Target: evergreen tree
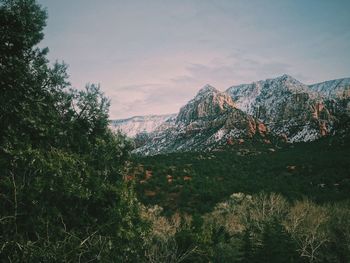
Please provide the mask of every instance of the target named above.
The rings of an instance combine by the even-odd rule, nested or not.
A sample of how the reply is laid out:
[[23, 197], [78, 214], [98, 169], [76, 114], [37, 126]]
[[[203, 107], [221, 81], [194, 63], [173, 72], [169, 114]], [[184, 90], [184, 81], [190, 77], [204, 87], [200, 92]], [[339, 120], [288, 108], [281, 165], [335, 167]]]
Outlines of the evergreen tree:
[[252, 240], [251, 235], [251, 231], [249, 227], [248, 227], [244, 230], [243, 235], [243, 239], [242, 254], [243, 254], [241, 262], [244, 263], [250, 263], [255, 262], [254, 259], [254, 254], [255, 254]]
[[51, 67], [46, 56], [48, 49], [40, 49], [35, 46], [43, 39], [43, 30], [47, 16], [45, 11], [33, 0], [0, 0], [0, 122], [3, 126], [0, 130], [0, 169], [2, 173], [0, 179], [0, 262], [83, 262], [99, 260], [105, 262], [138, 262], [142, 260], [143, 252], [143, 238], [147, 229], [145, 223], [140, 219], [138, 202], [130, 187], [123, 182], [121, 172], [131, 150], [131, 143], [119, 134], [113, 134], [108, 127], [108, 112], [109, 102], [97, 85], [88, 85], [84, 91], [78, 91], [71, 88], [67, 78], [66, 65], [55, 64]]
[[300, 258], [297, 252], [297, 247], [282, 225], [276, 220], [274, 220], [265, 224], [262, 239], [262, 243], [257, 252], [256, 256], [261, 262], [282, 263], [291, 263], [300, 262], [299, 260]]

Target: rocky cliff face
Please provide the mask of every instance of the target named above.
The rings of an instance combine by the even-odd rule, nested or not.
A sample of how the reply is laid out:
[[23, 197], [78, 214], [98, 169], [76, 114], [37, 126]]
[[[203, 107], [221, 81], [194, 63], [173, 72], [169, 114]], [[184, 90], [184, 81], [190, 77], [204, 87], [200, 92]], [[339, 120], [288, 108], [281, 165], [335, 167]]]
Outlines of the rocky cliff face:
[[287, 75], [282, 76], [274, 79], [269, 79], [249, 84], [231, 87], [227, 91], [236, 103], [237, 107], [254, 116], [261, 121], [265, 123], [270, 130], [278, 135], [286, 138], [289, 142], [310, 141], [331, 133], [335, 120], [326, 106], [325, 100], [317, 91]]
[[265, 125], [257, 120], [253, 117], [236, 108], [230, 96], [211, 87], [206, 86], [198, 92], [197, 96], [182, 108], [177, 117], [175, 122], [165, 128], [161, 127], [150, 135], [150, 141], [135, 151], [137, 153], [152, 155], [159, 153], [166, 153], [178, 151], [204, 151], [216, 149], [224, 146], [228, 144], [242, 143], [246, 140], [251, 140], [268, 141], [268, 130]]
[[339, 79], [327, 81], [320, 83], [309, 85], [309, 88], [313, 91], [318, 93], [321, 97], [329, 99], [345, 99], [350, 97], [350, 78], [342, 78], [344, 79]]
[[291, 143], [302, 141], [311, 141], [326, 135], [331, 135], [337, 132], [350, 132], [350, 79], [334, 80], [308, 86], [287, 75], [279, 77], [231, 87], [223, 93], [208, 85], [204, 86], [192, 100], [182, 107], [177, 115], [136, 117], [126, 120], [114, 122], [115, 126], [121, 128], [129, 135], [136, 136], [137, 146], [136, 153], [153, 155], [160, 153], [166, 153], [178, 151], [194, 151], [213, 150], [228, 145], [250, 142], [267, 144], [279, 138]]
[[211, 86], [207, 85], [199, 91], [195, 97], [184, 106], [180, 110], [175, 121], [180, 122], [189, 123], [196, 120], [203, 118], [211, 118], [224, 113], [235, 107], [231, 97], [227, 94], [219, 91]]
[[335, 115], [339, 115], [350, 116], [350, 78], [343, 78], [345, 79], [340, 79], [328, 81], [308, 86], [311, 90], [318, 93], [320, 97], [324, 100], [327, 107], [331, 114]]

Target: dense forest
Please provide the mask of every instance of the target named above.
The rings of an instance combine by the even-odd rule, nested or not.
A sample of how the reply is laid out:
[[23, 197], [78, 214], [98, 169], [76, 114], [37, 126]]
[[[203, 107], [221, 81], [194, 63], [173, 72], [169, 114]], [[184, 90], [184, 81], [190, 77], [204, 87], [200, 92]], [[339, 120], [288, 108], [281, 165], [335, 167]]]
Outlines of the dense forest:
[[186, 153], [143, 158], [132, 156], [133, 142], [121, 134], [110, 132], [108, 112], [110, 103], [97, 84], [88, 84], [84, 90], [78, 90], [70, 86], [66, 64], [57, 62], [52, 65], [47, 57], [48, 49], [39, 48], [47, 18], [46, 10], [34, 0], [0, 0], [0, 229], [0, 262], [261, 262], [350, 262], [349, 143], [347, 139], [328, 140], [270, 151], [229, 150], [213, 153]]
[[133, 156], [131, 160], [130, 179], [135, 179], [137, 192], [142, 203], [162, 205], [169, 214], [178, 210], [189, 213], [198, 213], [202, 214], [211, 211], [217, 202], [222, 202], [233, 193], [242, 192], [249, 194], [255, 194], [261, 192], [272, 192], [281, 194], [290, 201], [301, 200], [306, 198], [318, 203], [341, 201], [349, 199], [350, 179], [350, 154], [349, 150], [350, 144], [350, 137], [338, 136], [323, 138], [313, 142], [279, 146], [266, 145], [256, 143], [254, 148], [248, 144], [244, 145], [228, 146], [220, 151], [210, 152], [193, 152], [175, 153], [145, 157]]
[[[189, 262], [348, 262], [350, 254], [350, 214], [349, 191], [350, 187], [349, 138], [341, 136], [324, 138], [311, 143], [301, 143], [273, 149], [263, 145], [253, 148], [249, 145], [236, 148], [228, 148], [215, 152], [189, 152], [145, 157], [133, 156], [130, 163], [129, 180], [134, 182], [139, 200], [151, 207], [149, 211], [154, 213], [154, 227], [164, 235], [163, 231], [167, 232], [169, 240], [186, 240], [188, 249], [196, 249]], [[168, 228], [173, 229], [169, 234]]]

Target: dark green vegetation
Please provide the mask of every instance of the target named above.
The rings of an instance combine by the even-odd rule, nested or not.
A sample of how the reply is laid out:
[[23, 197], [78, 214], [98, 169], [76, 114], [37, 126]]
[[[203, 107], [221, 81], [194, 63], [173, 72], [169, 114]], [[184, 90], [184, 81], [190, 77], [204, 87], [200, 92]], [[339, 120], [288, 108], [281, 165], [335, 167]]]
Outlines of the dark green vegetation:
[[137, 262], [143, 255], [143, 238], [146, 228], [139, 215], [139, 206], [132, 191], [127, 188], [123, 182], [121, 172], [132, 145], [121, 136], [112, 134], [108, 128], [108, 111], [109, 103], [96, 85], [88, 85], [84, 91], [78, 91], [71, 88], [67, 80], [66, 65], [57, 63], [50, 67], [46, 55], [49, 49], [40, 49], [35, 46], [42, 40], [46, 17], [45, 11], [32, 0], [0, 0], [0, 172], [0, 262], [84, 262], [101, 260], [105, 262]]
[[[273, 152], [267, 147], [244, 147], [212, 153], [186, 153], [129, 160], [132, 143], [121, 135], [112, 133], [108, 127], [108, 101], [97, 85], [88, 85], [84, 91], [73, 90], [69, 85], [65, 65], [56, 63], [51, 67], [46, 57], [48, 50], [35, 47], [43, 37], [42, 31], [45, 25], [46, 14], [34, 0], [0, 0], [0, 251], [0, 262], [241, 262], [350, 262], [350, 206], [348, 201], [349, 179], [349, 141], [328, 139], [310, 144], [303, 144]], [[159, 204], [165, 207], [140, 205], [133, 191], [134, 182], [144, 204]]]
[[[308, 200], [289, 202], [279, 194], [262, 194], [246, 195], [242, 193], [237, 193], [232, 195], [225, 201], [217, 204], [212, 211], [202, 216], [176, 213], [168, 218], [161, 215], [162, 209], [156, 206], [147, 210], [146, 216], [152, 223], [151, 238], [157, 242], [147, 250], [147, 258], [152, 262], [273, 262], [277, 263], [286, 262], [350, 262], [350, 206], [349, 201], [320, 205]], [[186, 258], [182, 261], [178, 260], [184, 255]]]
[[[136, 165], [135, 175], [138, 180], [137, 188], [140, 199], [145, 203], [161, 205], [168, 212], [179, 210], [190, 213], [197, 212], [202, 213], [210, 211], [216, 203], [226, 199], [231, 193], [242, 192], [250, 194], [258, 193], [262, 191], [280, 193], [290, 201], [302, 199], [306, 197], [318, 203], [348, 199], [350, 195], [350, 142], [349, 138], [340, 139], [335, 137], [331, 137], [308, 143], [301, 143], [281, 148], [269, 148], [260, 145], [258, 151], [242, 145], [239, 149], [208, 153], [188, 153], [161, 155], [141, 158], [135, 157], [134, 161]], [[143, 180], [146, 172], [153, 175], [149, 179]]]
[[350, 258], [350, 206], [349, 202], [350, 192], [350, 139], [342, 136], [325, 138], [311, 143], [300, 143], [283, 147], [274, 151], [260, 144], [257, 150], [243, 144], [235, 149], [228, 148], [224, 151], [207, 153], [187, 153], [163, 155], [142, 158], [134, 157], [133, 181], [135, 177], [138, 196], [144, 203], [161, 207], [153, 218], [156, 225], [151, 233], [166, 235], [165, 247], [169, 250], [169, 242], [183, 246], [185, 251], [192, 251], [187, 262], [288, 262], [348, 262]]

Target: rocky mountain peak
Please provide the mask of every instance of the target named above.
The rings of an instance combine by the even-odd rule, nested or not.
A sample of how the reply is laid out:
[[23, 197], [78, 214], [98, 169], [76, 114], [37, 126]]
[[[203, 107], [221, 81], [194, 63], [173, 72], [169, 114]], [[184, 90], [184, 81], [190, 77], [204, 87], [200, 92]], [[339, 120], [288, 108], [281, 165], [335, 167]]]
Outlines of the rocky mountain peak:
[[[330, 132], [330, 127], [332, 124], [332, 119], [322, 100], [319, 99], [319, 94], [308, 86], [300, 82], [291, 76], [285, 74], [276, 78], [259, 81], [249, 84], [232, 87], [227, 91], [232, 97], [236, 104], [236, 107], [253, 116], [266, 124], [268, 128], [276, 134], [286, 136], [290, 142], [299, 141], [304, 141], [313, 140], [321, 136]], [[327, 131], [322, 128], [326, 122]]]
[[205, 86], [198, 91], [197, 96], [200, 95], [208, 93], [211, 93], [215, 92], [213, 93], [219, 92], [216, 88], [208, 84], [205, 85]]
[[284, 74], [274, 79], [277, 80], [285, 81], [300, 82], [297, 80], [293, 77], [287, 74]]
[[289, 75], [285, 74], [278, 77], [230, 87], [226, 92], [222, 92], [209, 85], [204, 86], [186, 105], [182, 107], [177, 115], [165, 116], [153, 116], [137, 117], [125, 120], [118, 120], [113, 123], [115, 127], [124, 131], [130, 136], [135, 130], [135, 134], [141, 132], [146, 136], [138, 137], [139, 146], [134, 153], [147, 154], [153, 154], [182, 151], [207, 151], [229, 146], [254, 142], [266, 144], [281, 140], [291, 143], [303, 141], [312, 141], [324, 136], [348, 132], [348, 126], [350, 115], [350, 79], [338, 79], [311, 85], [305, 85]]
[[[283, 75], [273, 79], [268, 79], [261, 82], [264, 82], [263, 89], [268, 89], [272, 91], [287, 92], [291, 92], [296, 93], [294, 92], [302, 93], [306, 93], [312, 96], [314, 95], [312, 90], [309, 89], [308, 86], [302, 83], [296, 79], [289, 75], [285, 74]], [[267, 90], [264, 92], [268, 92]]]
[[219, 91], [210, 85], [205, 85], [197, 94], [195, 98], [190, 101], [184, 106], [181, 108], [179, 113], [177, 117], [177, 122], [181, 122], [188, 123], [202, 118], [206, 118], [219, 115], [233, 108], [234, 108], [234, 103], [231, 97], [227, 93]]

